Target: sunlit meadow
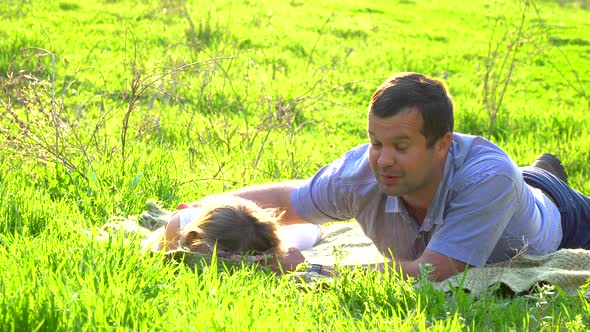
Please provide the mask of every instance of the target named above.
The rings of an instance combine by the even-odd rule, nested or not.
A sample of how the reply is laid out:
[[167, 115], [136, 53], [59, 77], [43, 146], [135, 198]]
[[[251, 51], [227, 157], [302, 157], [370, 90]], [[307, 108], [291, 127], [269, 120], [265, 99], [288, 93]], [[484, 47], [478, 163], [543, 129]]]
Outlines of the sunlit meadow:
[[590, 321], [590, 306], [584, 298], [567, 296], [556, 289], [539, 288], [516, 296], [492, 291], [484, 297], [474, 297], [461, 290], [443, 294], [425, 280], [406, 281], [365, 271], [345, 272], [326, 287], [308, 287], [249, 266], [234, 271], [205, 266], [195, 272], [183, 265], [167, 263], [158, 255], [143, 254], [137, 238], [97, 241], [83, 232], [103, 225], [113, 216], [138, 216], [149, 198], [172, 210], [178, 203], [251, 184], [306, 178], [350, 148], [366, 141], [365, 122], [367, 105], [372, 92], [388, 76], [399, 71], [417, 71], [444, 80], [456, 103], [456, 131], [487, 137], [505, 149], [519, 165], [529, 164], [542, 152], [553, 152], [562, 159], [574, 188], [590, 195], [590, 93], [590, 4], [586, 1], [411, 1], [294, 1], [100, 0], [96, 1], [10, 0], [0, 2], [0, 161], [0, 330], [172, 330], [285, 331], [334, 330], [585, 330]]

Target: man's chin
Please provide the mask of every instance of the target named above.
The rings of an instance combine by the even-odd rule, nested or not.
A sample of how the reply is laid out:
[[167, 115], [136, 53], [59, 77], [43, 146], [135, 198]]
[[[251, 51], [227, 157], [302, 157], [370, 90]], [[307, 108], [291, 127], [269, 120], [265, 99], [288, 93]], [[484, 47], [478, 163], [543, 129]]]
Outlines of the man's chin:
[[379, 182], [379, 187], [382, 193], [383, 193], [389, 196], [400, 196], [404, 194], [405, 193], [401, 192], [397, 186], [388, 185], [380, 183]]

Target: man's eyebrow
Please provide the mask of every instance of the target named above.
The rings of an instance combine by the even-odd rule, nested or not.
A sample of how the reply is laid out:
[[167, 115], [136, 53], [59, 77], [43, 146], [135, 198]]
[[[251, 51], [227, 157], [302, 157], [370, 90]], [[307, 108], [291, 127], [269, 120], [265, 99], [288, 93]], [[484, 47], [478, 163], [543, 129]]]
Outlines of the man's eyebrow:
[[[393, 141], [404, 140], [408, 140], [411, 138], [407, 135], [405, 134], [402, 134], [395, 136], [389, 139], [389, 140]], [[375, 133], [369, 130], [368, 132], [369, 136], [374, 137], [375, 135]]]

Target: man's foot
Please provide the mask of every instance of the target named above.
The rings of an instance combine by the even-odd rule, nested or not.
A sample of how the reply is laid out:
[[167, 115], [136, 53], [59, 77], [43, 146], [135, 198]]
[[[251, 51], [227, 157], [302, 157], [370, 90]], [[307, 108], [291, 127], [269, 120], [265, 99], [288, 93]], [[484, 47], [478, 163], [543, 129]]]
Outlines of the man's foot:
[[567, 180], [568, 176], [561, 162], [555, 155], [546, 153], [541, 155], [533, 162], [532, 166], [535, 167], [540, 168], [552, 174], [567, 184]]

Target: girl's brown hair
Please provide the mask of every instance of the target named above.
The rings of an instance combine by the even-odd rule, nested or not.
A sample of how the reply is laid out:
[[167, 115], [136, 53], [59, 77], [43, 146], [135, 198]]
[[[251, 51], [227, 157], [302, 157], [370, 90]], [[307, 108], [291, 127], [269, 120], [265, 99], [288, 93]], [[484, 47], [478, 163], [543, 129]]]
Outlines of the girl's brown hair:
[[280, 240], [278, 236], [278, 221], [282, 214], [275, 209], [263, 209], [251, 201], [235, 197], [224, 197], [222, 202], [208, 202], [202, 207], [206, 210], [201, 216], [189, 224], [179, 234], [178, 242], [180, 246], [195, 252], [210, 252], [216, 244], [218, 251], [237, 253], [245, 252], [260, 254], [280, 249]]

